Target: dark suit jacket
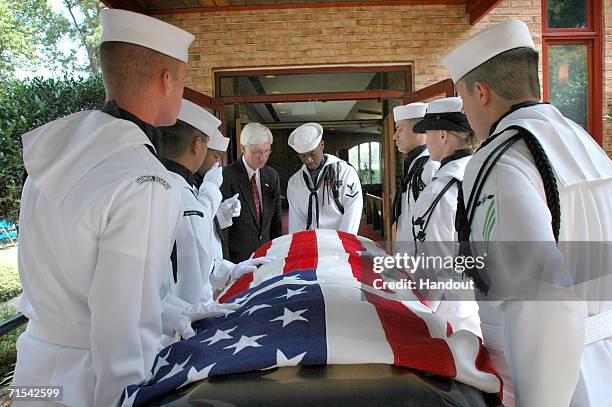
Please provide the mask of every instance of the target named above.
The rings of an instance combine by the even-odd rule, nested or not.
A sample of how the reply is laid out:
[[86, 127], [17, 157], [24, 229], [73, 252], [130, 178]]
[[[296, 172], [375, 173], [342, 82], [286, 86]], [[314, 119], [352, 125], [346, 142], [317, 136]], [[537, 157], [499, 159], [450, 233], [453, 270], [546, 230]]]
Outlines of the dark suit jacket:
[[262, 219], [257, 219], [255, 205], [246, 168], [241, 157], [223, 169], [223, 174], [224, 179], [221, 189], [224, 200], [238, 193], [241, 204], [241, 212], [239, 217], [233, 218], [233, 225], [224, 230], [228, 251], [228, 259], [236, 263], [249, 258], [251, 254], [263, 244], [282, 235], [282, 218], [280, 192], [280, 183], [278, 174], [273, 168], [266, 166], [260, 170]]

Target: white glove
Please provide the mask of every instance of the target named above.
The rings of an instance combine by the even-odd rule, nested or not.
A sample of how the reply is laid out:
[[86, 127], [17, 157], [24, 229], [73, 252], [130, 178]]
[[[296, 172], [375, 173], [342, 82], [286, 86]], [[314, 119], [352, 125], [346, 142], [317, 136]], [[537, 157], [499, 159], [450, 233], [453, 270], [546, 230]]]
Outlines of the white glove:
[[182, 314], [187, 317], [192, 321], [197, 321], [203, 319], [225, 315], [233, 312], [241, 306], [238, 304], [230, 303], [226, 304], [226, 303], [221, 304], [217, 302], [209, 302], [205, 303], [194, 304], [190, 306], [183, 310]]
[[216, 214], [221, 228], [223, 229], [228, 227], [232, 225], [232, 218], [240, 215], [241, 211], [241, 203], [238, 197], [239, 195], [238, 193], [233, 196], [225, 200], [220, 204]]
[[243, 275], [248, 273], [257, 270], [257, 266], [264, 265], [269, 263], [273, 261], [276, 257], [269, 256], [249, 259], [235, 265], [232, 270], [230, 275], [232, 279], [238, 279]]
[[223, 167], [219, 166], [219, 163], [216, 162], [206, 173], [204, 177], [203, 182], [209, 181], [219, 189], [223, 182]]
[[188, 317], [184, 315], [180, 315], [177, 319], [173, 328], [175, 332], [179, 334], [181, 339], [188, 339], [195, 335], [195, 332], [191, 326], [192, 320]]
[[192, 322], [198, 321], [204, 319], [229, 314], [240, 308], [240, 304], [232, 303], [226, 304], [222, 304], [215, 302], [194, 304], [187, 307], [183, 310], [181, 315], [177, 319], [174, 326], [175, 332], [179, 333], [183, 339], [187, 339], [195, 335], [195, 332], [191, 326]]
[[365, 250], [356, 252], [359, 256], [372, 258], [375, 257], [385, 257], [389, 256], [384, 249], [374, 242], [369, 240], [362, 240], [361, 243]]

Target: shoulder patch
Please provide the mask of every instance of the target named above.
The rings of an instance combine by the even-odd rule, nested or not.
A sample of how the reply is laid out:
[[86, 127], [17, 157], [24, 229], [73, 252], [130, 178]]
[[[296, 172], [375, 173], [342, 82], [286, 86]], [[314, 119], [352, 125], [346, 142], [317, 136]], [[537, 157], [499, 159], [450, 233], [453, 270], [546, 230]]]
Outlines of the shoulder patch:
[[156, 182], [163, 186], [166, 190], [168, 190], [172, 189], [172, 188], [169, 182], [168, 182], [164, 179], [158, 176], [152, 175], [149, 175], [145, 176], [141, 176], [137, 178], [136, 178], [135, 182], [140, 185], [146, 182]]
[[204, 216], [204, 214], [200, 211], [194, 210], [190, 210], [188, 211], [184, 211], [183, 216], [187, 217], [188, 216], [199, 216], [203, 218]]

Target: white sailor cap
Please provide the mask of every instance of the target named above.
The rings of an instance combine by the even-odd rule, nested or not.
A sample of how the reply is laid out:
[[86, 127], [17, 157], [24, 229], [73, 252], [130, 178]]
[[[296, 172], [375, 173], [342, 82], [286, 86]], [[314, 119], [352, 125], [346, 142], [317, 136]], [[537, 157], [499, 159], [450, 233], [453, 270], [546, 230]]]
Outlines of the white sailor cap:
[[309, 152], [315, 149], [321, 143], [323, 132], [323, 127], [317, 123], [306, 123], [295, 129], [290, 135], [288, 141], [289, 146], [293, 148], [296, 152], [300, 154]]
[[201, 131], [211, 139], [214, 137], [223, 137], [217, 128], [221, 125], [221, 121], [203, 108], [190, 101], [183, 99], [182, 102], [181, 108], [178, 115], [178, 119], [188, 124]]
[[402, 120], [423, 118], [425, 114], [428, 104], [426, 103], [417, 102], [395, 107], [393, 110], [394, 119], [396, 123]]
[[461, 78], [474, 69], [498, 54], [514, 49], [524, 47], [535, 49], [535, 45], [527, 26], [523, 21], [517, 20], [509, 20], [509, 21], [491, 26], [484, 30], [476, 34], [455, 48], [442, 59], [442, 63], [450, 73], [454, 83], [458, 82]]
[[108, 42], [113, 41], [130, 43], [142, 46], [164, 54], [179, 60], [186, 62], [188, 61], [188, 48], [196, 37], [192, 34], [177, 27], [157, 19], [142, 14], [120, 9], [105, 9], [101, 11], [101, 21], [102, 27], [101, 42]]
[[216, 133], [211, 136], [210, 137], [207, 147], [210, 149], [226, 152], [229, 144], [230, 139], [226, 137], [224, 137], [217, 129]]

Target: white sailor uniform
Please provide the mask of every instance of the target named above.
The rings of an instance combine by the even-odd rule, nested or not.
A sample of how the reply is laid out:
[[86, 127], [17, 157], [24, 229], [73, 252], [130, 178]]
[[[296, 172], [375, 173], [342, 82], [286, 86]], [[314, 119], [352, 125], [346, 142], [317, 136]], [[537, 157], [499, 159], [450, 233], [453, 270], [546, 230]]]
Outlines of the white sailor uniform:
[[[415, 241], [416, 255], [431, 256], [439, 256], [443, 258], [449, 258], [457, 256], [457, 236], [455, 230], [455, 217], [457, 209], [457, 199], [459, 188], [463, 179], [465, 168], [472, 155], [467, 155], [447, 162], [443, 160], [443, 164], [436, 173], [431, 183], [422, 191], [413, 208], [413, 215], [411, 233]], [[426, 294], [426, 302], [435, 312], [449, 322], [455, 331], [465, 329], [481, 337], [480, 322], [478, 315], [478, 307], [472, 295], [458, 295], [450, 290]], [[439, 281], [450, 279], [462, 278], [453, 270], [436, 270], [424, 277]]]
[[305, 165], [289, 179], [287, 190], [287, 196], [289, 203], [289, 209], [288, 232], [293, 233], [301, 230], [316, 229], [332, 229], [357, 234], [362, 213], [363, 201], [360, 181], [356, 170], [346, 162], [333, 155], [325, 154], [325, 162], [316, 180], [312, 180], [310, 173]]
[[[560, 283], [550, 285], [549, 289], [566, 301], [518, 301], [501, 296], [500, 301], [487, 301], [481, 292], [477, 292], [484, 342], [491, 354], [496, 368], [505, 380], [505, 403], [513, 404], [514, 389], [522, 397], [516, 403], [528, 406], [553, 406], [568, 405], [573, 392], [572, 406], [602, 406], [612, 404], [612, 338], [612, 304], [610, 300], [612, 260], [609, 244], [593, 254], [577, 248], [594, 246], [569, 245], [570, 250], [557, 250], [544, 184], [533, 157], [524, 141], [518, 140], [501, 156], [484, 182], [477, 181], [479, 173], [488, 157], [502, 151], [501, 147], [517, 134], [516, 126], [524, 129], [540, 142], [552, 166], [560, 200], [560, 226], [559, 241], [612, 242], [612, 163], [605, 153], [583, 129], [563, 116], [555, 107], [547, 104], [525, 104], [513, 107], [491, 132], [495, 137], [475, 155], [466, 170], [463, 190], [471, 242], [476, 255], [482, 254], [488, 242], [513, 241], [549, 242], [546, 253], [538, 252], [532, 258], [540, 260], [535, 264], [526, 264], [515, 261], [506, 261], [487, 271], [491, 291], [497, 290], [496, 283], [509, 282], [527, 288], [528, 282], [541, 281], [541, 276], [553, 276]], [[568, 276], [576, 282], [583, 282], [576, 288], [579, 295], [588, 302], [574, 301], [564, 293], [562, 283]], [[574, 394], [576, 364], [582, 354], [578, 388]], [[579, 281], [575, 277], [585, 270], [592, 275]], [[542, 346], [525, 345], [524, 341], [538, 340]], [[540, 371], [539, 366], [546, 366], [547, 372]], [[510, 377], [510, 365], [515, 374]], [[544, 361], [534, 364], [534, 360]]]

